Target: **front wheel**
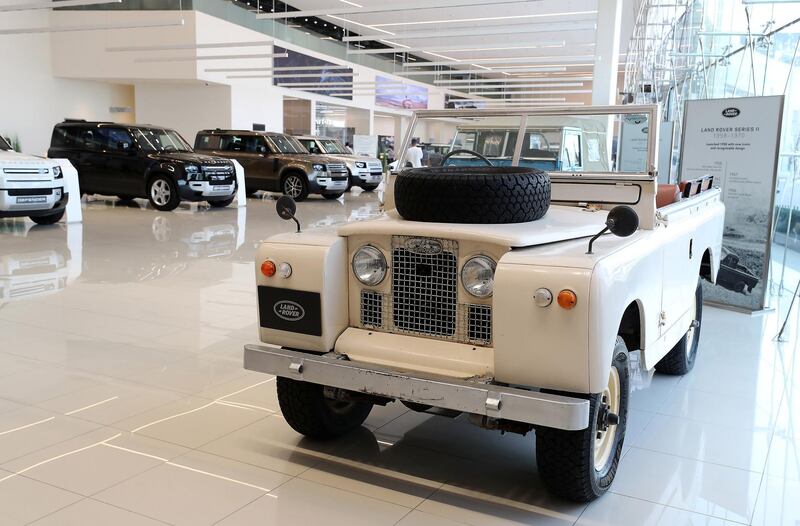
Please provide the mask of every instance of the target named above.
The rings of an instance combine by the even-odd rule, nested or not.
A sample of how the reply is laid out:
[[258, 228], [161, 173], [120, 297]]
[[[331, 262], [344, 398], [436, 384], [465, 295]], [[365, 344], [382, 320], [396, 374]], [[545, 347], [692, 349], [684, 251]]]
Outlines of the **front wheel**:
[[579, 431], [569, 431], [550, 428], [541, 428], [536, 430], [536, 457], [540, 476], [551, 492], [564, 498], [578, 502], [589, 502], [604, 494], [613, 482], [621, 454], [626, 427], [629, 396], [629, 377], [626, 346], [622, 338], [618, 336], [614, 351], [614, 356], [607, 386], [602, 393], [589, 395], [589, 427]]
[[363, 184], [362, 187], [363, 191], [367, 192], [371, 192], [375, 190], [378, 186], [378, 184]]
[[701, 281], [698, 280], [693, 304], [691, 310], [692, 316], [692, 320], [689, 328], [683, 337], [655, 366], [656, 372], [673, 375], [684, 375], [691, 371], [694, 365], [696, 358], [701, 326], [702, 314], [703, 295]]
[[361, 426], [371, 411], [373, 403], [361, 401], [342, 401], [326, 397], [323, 386], [281, 377], [276, 378], [278, 400], [283, 417], [292, 428], [299, 433], [311, 438], [320, 439], [332, 439], [345, 434]]
[[213, 208], [223, 208], [229, 206], [234, 200], [233, 196], [232, 198], [221, 200], [208, 201], [208, 204]]
[[324, 198], [328, 200], [335, 200], [339, 199], [343, 194], [344, 196], [344, 192], [339, 192], [341, 193], [323, 194]]
[[30, 219], [36, 223], [40, 225], [49, 225], [54, 224], [61, 220], [65, 212], [66, 211], [62, 210], [56, 213], [48, 215], [36, 216], [31, 216]]
[[177, 186], [174, 181], [167, 177], [159, 175], [153, 178], [150, 182], [148, 192], [148, 198], [152, 206], [158, 210], [163, 211], [171, 211], [178, 207], [180, 200]]
[[308, 195], [308, 184], [307, 179], [297, 174], [292, 173], [286, 176], [283, 182], [282, 187], [283, 193], [297, 201], [303, 201]]

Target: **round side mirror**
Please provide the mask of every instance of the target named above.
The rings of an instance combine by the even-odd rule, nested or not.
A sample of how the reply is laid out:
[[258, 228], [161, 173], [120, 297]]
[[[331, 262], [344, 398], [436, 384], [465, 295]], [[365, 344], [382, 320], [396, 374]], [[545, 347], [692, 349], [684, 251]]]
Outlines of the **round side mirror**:
[[276, 209], [277, 213], [281, 218], [285, 220], [289, 220], [294, 218], [297, 206], [294, 200], [290, 197], [285, 195], [277, 199], [276, 205]]
[[634, 209], [629, 206], [624, 205], [620, 205], [613, 208], [609, 213], [607, 217], [606, 224], [609, 230], [615, 235], [621, 237], [627, 237], [633, 234], [639, 228], [639, 220], [638, 215]]

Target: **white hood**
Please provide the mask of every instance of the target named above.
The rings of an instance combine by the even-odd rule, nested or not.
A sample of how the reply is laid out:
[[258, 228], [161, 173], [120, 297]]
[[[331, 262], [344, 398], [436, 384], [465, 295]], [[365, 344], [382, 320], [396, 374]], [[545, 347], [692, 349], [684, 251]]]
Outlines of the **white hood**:
[[590, 212], [579, 208], [551, 205], [546, 215], [540, 220], [525, 223], [505, 224], [461, 224], [408, 221], [401, 218], [396, 210], [392, 210], [377, 219], [347, 224], [338, 229], [339, 236], [364, 235], [399, 235], [432, 237], [499, 244], [514, 248], [526, 247], [593, 236], [605, 227], [607, 211]]

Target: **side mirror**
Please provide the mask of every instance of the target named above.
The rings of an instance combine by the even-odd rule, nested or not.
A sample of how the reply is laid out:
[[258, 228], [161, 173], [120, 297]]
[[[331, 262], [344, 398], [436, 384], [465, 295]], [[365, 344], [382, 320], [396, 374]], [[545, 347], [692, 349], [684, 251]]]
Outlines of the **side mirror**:
[[276, 202], [276, 211], [279, 216], [280, 217], [285, 220], [293, 220], [296, 224], [298, 234], [300, 231], [300, 224], [295, 215], [297, 206], [294, 200], [288, 196], [281, 196]]
[[629, 206], [621, 205], [612, 209], [607, 216], [606, 224], [609, 230], [615, 235], [621, 237], [627, 237], [633, 234], [639, 228], [639, 220], [638, 215], [634, 209]]
[[619, 237], [627, 237], [633, 234], [639, 228], [639, 220], [638, 215], [634, 209], [629, 206], [624, 205], [620, 205], [613, 208], [608, 214], [606, 221], [606, 225], [600, 232], [590, 239], [588, 249], [586, 254], [592, 254], [593, 243], [603, 234], [608, 231]]

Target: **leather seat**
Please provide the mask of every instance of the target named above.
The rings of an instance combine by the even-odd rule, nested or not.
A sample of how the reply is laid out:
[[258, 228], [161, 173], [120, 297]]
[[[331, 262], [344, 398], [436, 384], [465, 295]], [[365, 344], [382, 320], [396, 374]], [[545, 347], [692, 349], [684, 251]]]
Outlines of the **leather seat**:
[[681, 195], [679, 186], [675, 184], [659, 184], [657, 188], [656, 203], [656, 208], [661, 208], [669, 205], [679, 200]]

